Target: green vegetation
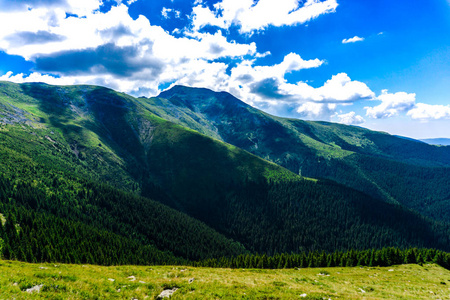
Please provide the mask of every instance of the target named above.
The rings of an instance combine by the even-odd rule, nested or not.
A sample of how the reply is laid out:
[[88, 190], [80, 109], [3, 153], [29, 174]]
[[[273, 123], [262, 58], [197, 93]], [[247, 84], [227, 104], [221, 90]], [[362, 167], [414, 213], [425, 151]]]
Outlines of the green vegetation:
[[[22, 84], [0, 83], [0, 212], [8, 222], [8, 230], [3, 230], [1, 249], [5, 257], [29, 261], [51, 261], [108, 264], [133, 264], [178, 263], [188, 260], [203, 260], [256, 252], [268, 254], [323, 250], [327, 251], [392, 247], [422, 247], [450, 250], [449, 229], [447, 224], [428, 219], [399, 205], [386, 203], [366, 194], [328, 180], [310, 180], [231, 145], [158, 117], [152, 101], [168, 102], [163, 99], [138, 99], [100, 87], [86, 86], [58, 87], [41, 84]], [[332, 161], [321, 154], [309, 160], [307, 142], [311, 137], [292, 141], [290, 131], [294, 125], [286, 127], [278, 120], [253, 109], [225, 93], [218, 94], [225, 101], [219, 102], [206, 90], [202, 90], [203, 96], [188, 103], [186, 98], [171, 99], [173, 107], [179, 107], [187, 114], [189, 104], [221, 115], [234, 114], [244, 130], [255, 135], [232, 135], [239, 141], [262, 145], [258, 139], [268, 132], [275, 136], [274, 151], [268, 156], [285, 153], [289, 145], [297, 145], [305, 155], [302, 170], [317, 158]], [[337, 163], [355, 156], [339, 141], [322, 146]], [[68, 249], [68, 243], [80, 244], [89, 235], [93, 247]], [[338, 175], [345, 173], [343, 168], [324, 168], [323, 173], [334, 172]], [[385, 167], [380, 167], [380, 171], [364, 171], [372, 177], [381, 177]], [[365, 176], [354, 179], [364, 189]], [[59, 226], [38, 226], [50, 220]], [[235, 128], [223, 125], [218, 133]], [[254, 152], [260, 156], [265, 147], [259, 147]], [[369, 143], [362, 137], [358, 143], [362, 146]], [[391, 192], [401, 194], [404, 190], [391, 188]], [[439, 184], [433, 183], [423, 189], [436, 188]], [[77, 236], [68, 234], [77, 231], [85, 232]], [[429, 196], [440, 195], [442, 190], [437, 190]], [[107, 239], [115, 241], [105, 246]], [[105, 251], [94, 251], [106, 246]], [[16, 225], [21, 229], [14, 233]], [[443, 171], [441, 181], [446, 178]]]
[[423, 249], [411, 248], [407, 249], [391, 248], [384, 248], [377, 250], [373, 249], [369, 250], [362, 250], [336, 251], [331, 253], [327, 253], [323, 251], [307, 252], [292, 254], [278, 254], [271, 256], [254, 254], [240, 255], [236, 257], [223, 257], [219, 259], [209, 259], [199, 262], [194, 263], [194, 266], [230, 268], [247, 268], [270, 269], [334, 267], [379, 266], [388, 266], [413, 263], [415, 264], [434, 263], [450, 270], [450, 253], [445, 252], [433, 249]]
[[[0, 291], [3, 298], [13, 299], [154, 299], [165, 289], [178, 288], [171, 299], [335, 299], [445, 299], [448, 295], [448, 286], [450, 282], [450, 272], [434, 264], [393, 266], [389, 267], [319, 268], [268, 270], [254, 269], [218, 269], [175, 266], [119, 266], [103, 267], [91, 265], [31, 264], [12, 261], [0, 261]], [[25, 290], [42, 284], [40, 292], [29, 293]]]
[[330, 179], [390, 203], [398, 203], [437, 220], [447, 222], [450, 217], [449, 201], [450, 193], [450, 147], [438, 147], [419, 142], [361, 128], [325, 122], [310, 122], [294, 119], [288, 119], [271, 116], [247, 105], [227, 93], [215, 93], [209, 90], [176, 86], [157, 97], [145, 100], [147, 108], [156, 114], [176, 123], [199, 131], [211, 137], [217, 138], [284, 167], [297, 174], [308, 177]]

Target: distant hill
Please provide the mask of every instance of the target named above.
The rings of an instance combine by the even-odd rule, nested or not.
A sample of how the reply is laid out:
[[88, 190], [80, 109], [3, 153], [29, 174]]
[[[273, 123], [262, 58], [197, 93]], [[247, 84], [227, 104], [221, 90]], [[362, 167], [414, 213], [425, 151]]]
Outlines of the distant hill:
[[433, 139], [421, 139], [421, 141], [422, 141], [429, 144], [434, 145], [438, 145], [449, 146], [450, 144], [450, 139], [446, 138], [435, 138]]

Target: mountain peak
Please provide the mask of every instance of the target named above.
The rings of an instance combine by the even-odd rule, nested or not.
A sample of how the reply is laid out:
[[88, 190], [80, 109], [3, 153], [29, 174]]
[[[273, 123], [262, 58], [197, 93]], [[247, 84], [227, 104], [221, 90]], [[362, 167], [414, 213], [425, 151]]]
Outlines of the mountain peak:
[[192, 94], [207, 93], [214, 94], [215, 92], [209, 89], [205, 88], [192, 87], [181, 85], [174, 85], [174, 86], [160, 93], [158, 96], [159, 97], [168, 99], [172, 97], [173, 95], [178, 94], [185, 94], [187, 93]]
[[225, 106], [229, 108], [236, 107], [250, 107], [249, 105], [227, 92], [222, 91], [218, 92], [205, 88], [191, 87], [180, 85], [176, 85], [171, 88], [165, 91], [161, 92], [158, 96], [158, 98], [163, 98], [171, 101], [178, 106], [182, 103], [182, 104], [191, 108], [195, 107], [200, 110], [216, 105]]

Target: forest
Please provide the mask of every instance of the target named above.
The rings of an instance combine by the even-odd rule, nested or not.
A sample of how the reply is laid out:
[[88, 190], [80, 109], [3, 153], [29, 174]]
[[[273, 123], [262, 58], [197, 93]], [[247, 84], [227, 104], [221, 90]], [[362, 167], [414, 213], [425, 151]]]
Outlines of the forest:
[[[321, 154], [303, 163], [302, 170], [316, 173], [318, 180], [302, 176], [232, 145], [167, 120], [149, 110], [152, 103], [149, 99], [139, 99], [104, 88], [89, 86], [56, 87], [42, 84], [1, 84], [0, 88], [1, 113], [0, 136], [0, 252], [3, 258], [35, 262], [91, 263], [105, 265], [128, 264], [183, 264], [240, 267], [291, 267], [354, 264], [374, 265], [413, 261], [420, 262], [437, 261], [445, 267], [447, 262], [445, 251], [450, 251], [450, 227], [446, 221], [447, 169], [439, 160], [433, 168], [406, 163], [407, 158], [395, 160], [391, 152], [392, 164], [386, 164], [386, 157], [359, 153], [325, 159]], [[366, 175], [356, 179], [345, 171], [349, 164], [356, 166]], [[247, 108], [227, 96], [228, 105], [234, 105], [234, 113]], [[310, 133], [324, 141], [331, 133], [310, 129]], [[421, 193], [407, 187], [430, 179], [431, 184], [421, 187]], [[289, 136], [279, 136], [278, 145], [286, 144]], [[344, 185], [352, 179], [358, 190]], [[325, 178], [340, 177], [340, 183]], [[395, 176], [399, 170], [407, 177]], [[274, 125], [273, 120], [260, 128]], [[390, 190], [388, 196], [379, 193]]]

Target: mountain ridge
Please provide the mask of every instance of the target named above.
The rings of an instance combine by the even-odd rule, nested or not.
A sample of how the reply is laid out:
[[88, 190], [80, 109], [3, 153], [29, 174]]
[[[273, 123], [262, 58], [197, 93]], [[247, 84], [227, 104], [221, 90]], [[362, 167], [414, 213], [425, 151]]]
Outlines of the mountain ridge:
[[450, 139], [448, 138], [432, 138], [430, 139], [421, 139], [420, 141], [430, 144], [435, 145], [449, 146], [450, 144]]
[[[132, 239], [144, 245], [150, 243], [162, 251], [170, 251], [185, 259], [198, 259], [221, 253], [227, 256], [246, 251], [271, 254], [281, 252], [359, 248], [376, 248], [384, 246], [450, 248], [448, 225], [434, 221], [399, 205], [389, 204], [367, 194], [328, 180], [318, 180], [300, 176], [284, 168], [230, 144], [165, 119], [153, 112], [177, 114], [208, 132], [214, 132], [214, 127], [205, 128], [203, 124], [210, 125], [208, 118], [192, 113], [192, 109], [176, 110], [184, 107], [182, 100], [164, 107], [152, 103], [167, 103], [167, 99], [159, 98], [149, 99], [137, 98], [105, 88], [92, 86], [54, 86], [42, 84], [24, 84], [0, 83], [0, 154], [2, 161], [0, 171], [6, 179], [7, 198], [2, 198], [7, 214], [15, 214], [10, 202], [17, 203], [29, 210], [39, 209], [59, 218], [70, 218]], [[237, 115], [242, 122], [242, 130], [249, 127], [242, 112], [252, 113], [251, 107], [229, 99], [223, 106], [203, 107], [212, 113], [223, 111]], [[166, 221], [156, 226], [145, 217], [156, 200], [162, 216], [170, 216], [168, 206], [177, 211], [180, 221], [172, 225]], [[289, 128], [282, 127], [278, 121], [269, 118], [259, 119], [264, 113], [258, 111], [252, 120], [263, 129], [274, 130], [273, 123], [285, 134], [276, 143], [285, 146], [289, 145]], [[179, 244], [183, 235], [194, 241], [199, 237], [198, 246]], [[305, 153], [321, 152], [321, 161], [332, 145], [321, 149], [305, 149]], [[255, 146], [256, 136], [244, 136], [245, 142]], [[303, 148], [312, 138], [306, 136], [297, 144]], [[202, 250], [208, 249], [208, 235], [211, 239], [211, 253]], [[182, 222], [188, 223], [187, 232], [182, 232]], [[227, 117], [224, 113], [217, 115], [217, 120]], [[307, 124], [294, 122], [291, 127]], [[158, 223], [158, 214], [151, 219]], [[220, 93], [221, 97], [231, 97], [225, 93]]]
[[[433, 206], [446, 205], [446, 200], [450, 193], [447, 187], [440, 179], [430, 186], [435, 171], [449, 181], [450, 151], [444, 147], [437, 147], [402, 137], [393, 136], [383, 132], [376, 132], [359, 127], [326, 122], [304, 121], [273, 116], [247, 105], [233, 106], [223, 99], [230, 98], [241, 101], [231, 95], [222, 92], [218, 93], [211, 90], [178, 86], [164, 92], [158, 97], [148, 99], [149, 107], [154, 113], [181, 125], [197, 130], [209, 136], [217, 138], [237, 146], [263, 158], [274, 162], [296, 173], [306, 177], [330, 179], [389, 202], [402, 204], [434, 218], [446, 220], [450, 214], [442, 215], [438, 209], [423, 207], [423, 199], [419, 199], [418, 195], [430, 194], [425, 201]], [[179, 103], [189, 102], [190, 106], [176, 106], [169, 110], [164, 108], [171, 105], [172, 101]], [[407, 183], [408, 179], [396, 170], [406, 170], [407, 175], [417, 184], [411, 185]], [[388, 174], [393, 176], [383, 176], [377, 169], [386, 167]], [[194, 105], [203, 99], [208, 99], [198, 106]], [[410, 191], [405, 190], [405, 186], [411, 187]]]

